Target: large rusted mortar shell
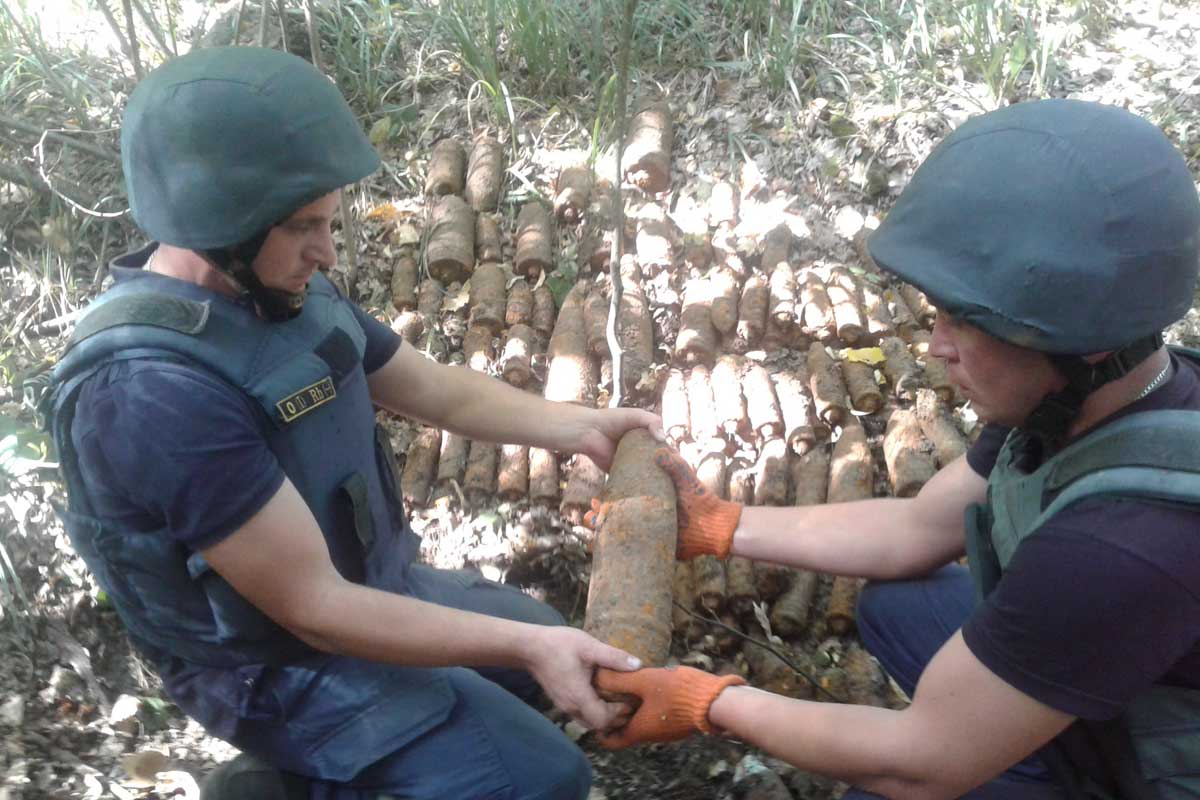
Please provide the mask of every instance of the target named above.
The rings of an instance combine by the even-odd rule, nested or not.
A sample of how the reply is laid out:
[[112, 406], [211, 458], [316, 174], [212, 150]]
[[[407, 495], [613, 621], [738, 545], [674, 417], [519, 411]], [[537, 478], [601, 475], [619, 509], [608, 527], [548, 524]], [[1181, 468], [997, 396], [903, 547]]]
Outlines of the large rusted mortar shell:
[[633, 654], [647, 667], [664, 666], [669, 653], [672, 628], [672, 586], [674, 577], [677, 529], [675, 492], [671, 479], [654, 464], [653, 455], [658, 444], [646, 430], [639, 429], [626, 433], [620, 440], [602, 500], [609, 503], [595, 542], [584, 630], [602, 641]]

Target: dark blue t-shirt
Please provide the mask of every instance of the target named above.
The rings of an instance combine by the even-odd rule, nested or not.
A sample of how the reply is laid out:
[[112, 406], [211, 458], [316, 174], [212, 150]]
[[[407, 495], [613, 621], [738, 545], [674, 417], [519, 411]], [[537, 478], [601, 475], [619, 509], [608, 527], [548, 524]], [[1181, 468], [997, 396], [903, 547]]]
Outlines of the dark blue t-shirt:
[[[1054, 516], [1037, 534], [1022, 541], [997, 587], [962, 628], [966, 645], [985, 666], [1017, 689], [1054, 708], [1085, 719], [1111, 719], [1139, 693], [1154, 683], [1200, 688], [1200, 511], [1136, 500], [1103, 500], [1083, 502]], [[1174, 356], [1175, 375], [1166, 385], [1106, 420], [1144, 411], [1175, 408], [1200, 409], [1200, 366]], [[989, 424], [968, 453], [968, 462], [979, 475], [988, 477], [1009, 429]]]
[[[278, 491], [285, 477], [263, 434], [262, 413], [249, 397], [203, 368], [168, 361], [122, 361], [101, 369], [81, 387], [72, 433], [83, 481], [98, 516], [114, 520], [131, 530], [152, 531], [166, 527], [174, 539], [193, 551], [212, 546], [241, 527]], [[369, 373], [382, 366], [397, 350], [402, 340], [390, 329], [351, 304], [367, 338], [364, 368]], [[114, 261], [114, 280], [175, 281], [170, 277], [141, 270], [153, 246]]]

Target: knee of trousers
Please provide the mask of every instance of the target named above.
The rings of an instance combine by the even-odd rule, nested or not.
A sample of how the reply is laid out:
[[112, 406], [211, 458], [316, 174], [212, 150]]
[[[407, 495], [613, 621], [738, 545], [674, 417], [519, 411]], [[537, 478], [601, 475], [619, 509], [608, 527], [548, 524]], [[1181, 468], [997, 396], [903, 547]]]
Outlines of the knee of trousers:
[[513, 798], [523, 800], [584, 800], [588, 797], [592, 781], [592, 769], [586, 755], [565, 736], [559, 736], [552, 744], [548, 742], [535, 758], [528, 763], [513, 768], [514, 784]]

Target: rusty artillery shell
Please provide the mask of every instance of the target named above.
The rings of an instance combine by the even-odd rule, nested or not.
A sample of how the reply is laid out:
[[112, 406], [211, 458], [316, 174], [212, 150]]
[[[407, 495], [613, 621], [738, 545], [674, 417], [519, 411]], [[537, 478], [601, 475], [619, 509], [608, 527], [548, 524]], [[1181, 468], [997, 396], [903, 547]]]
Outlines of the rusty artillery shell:
[[790, 477], [789, 462], [789, 449], [786, 441], [781, 438], [776, 438], [765, 442], [761, 448], [755, 472], [755, 505], [784, 506], [788, 500]]
[[656, 215], [638, 219], [635, 238], [635, 247], [639, 263], [649, 274], [654, 275], [664, 269], [670, 268], [674, 262], [678, 237], [676, 231], [660, 209], [655, 208]]
[[723, 267], [716, 267], [708, 273], [711, 297], [711, 317], [713, 325], [720, 333], [726, 335], [731, 334], [736, 330], [738, 319], [738, 306], [740, 298], [740, 286], [736, 274]]
[[864, 279], [860, 284], [866, 328], [866, 340], [873, 343], [879, 341], [882, 337], [894, 335], [894, 324], [882, 289], [870, 280]]
[[531, 447], [529, 451], [529, 497], [532, 502], [547, 506], [557, 506], [559, 497], [559, 480], [558, 457], [553, 451]]
[[[751, 670], [754, 685], [763, 690], [799, 699], [811, 699], [813, 692], [811, 685], [776, 654], [760, 645], [748, 641], [744, 643], [742, 652]], [[800, 660], [790, 648], [775, 645], [776, 649], [788, 650], [788, 658], [794, 662]]]
[[820, 445], [791, 460], [791, 473], [793, 490], [791, 504], [795, 506], [819, 505], [825, 502], [828, 495], [830, 460], [830, 455], [825, 445]]
[[505, 314], [505, 322], [507, 326], [524, 325], [531, 325], [533, 317], [534, 296], [532, 288], [528, 282], [522, 279], [514, 281], [508, 290]]
[[925, 294], [910, 284], [901, 282], [898, 286], [898, 290], [903, 298], [905, 303], [916, 319], [918, 325], [931, 328], [936, 318], [936, 309], [929, 302]]
[[832, 504], [869, 498], [873, 496], [873, 462], [865, 432], [856, 419], [851, 418], [842, 429], [841, 435], [833, 448], [827, 501]]
[[457, 195], [463, 193], [466, 164], [466, 154], [462, 144], [452, 138], [444, 138], [435, 144], [431, 153], [424, 189], [426, 195], [439, 196], [450, 194]]
[[765, 333], [770, 301], [770, 288], [764, 276], [755, 274], [749, 277], [744, 283], [738, 309], [737, 338], [735, 346], [738, 352], [744, 352], [757, 346]]
[[724, 453], [720, 451], [708, 451], [700, 450], [689, 462], [693, 467], [697, 475], [697, 479], [703, 487], [717, 497], [727, 500], [727, 474], [728, 464]]
[[888, 293], [891, 304], [891, 314], [896, 335], [906, 341], [911, 339], [915, 331], [919, 329], [919, 324], [914, 313], [908, 306], [898, 289], [894, 284]]
[[431, 217], [430, 234], [426, 253], [429, 272], [432, 277], [446, 284], [458, 281], [464, 281], [471, 275], [475, 262], [475, 246], [474, 242], [475, 226], [474, 212], [462, 199], [454, 195], [445, 195], [435, 204]]
[[724, 441], [720, 433], [715, 408], [714, 397], [707, 367], [701, 365], [693, 368], [686, 378], [685, 384], [688, 406], [690, 439], [706, 449], [723, 449]]
[[463, 342], [463, 352], [468, 366], [476, 371], [487, 372], [494, 357], [493, 338], [492, 331], [486, 327], [473, 325], [467, 329]]
[[584, 629], [596, 638], [636, 656], [648, 667], [664, 666], [670, 648], [673, 586], [677, 529], [675, 489], [669, 477], [654, 464], [653, 454], [658, 445], [646, 429], [638, 429], [625, 433], [619, 442], [603, 498], [608, 509], [596, 536]]
[[743, 360], [733, 355], [722, 355], [717, 360], [710, 377], [715, 409], [718, 424], [723, 434], [731, 439], [735, 437], [750, 438], [752, 431], [746, 402], [742, 389]]
[[704, 635], [705, 626], [688, 613], [694, 610], [695, 593], [692, 562], [676, 562], [673, 581], [673, 597], [672, 624], [675, 634], [687, 642], [698, 639]]
[[726, 498], [733, 502], [740, 503], [744, 505], [752, 505], [754, 496], [754, 462], [742, 456], [736, 456], [729, 461], [727, 468], [727, 487]]
[[482, 212], [496, 211], [502, 186], [502, 178], [504, 170], [504, 147], [492, 137], [478, 137], [475, 141], [470, 154], [463, 196], [473, 209]]
[[868, 364], [843, 359], [840, 363], [841, 370], [854, 409], [866, 413], [875, 413], [883, 406], [883, 398], [876, 380], [874, 367]]
[[522, 206], [516, 222], [514, 270], [534, 281], [543, 273], [554, 270], [554, 233], [550, 217], [545, 208], [538, 201], [531, 201]]
[[754, 563], [748, 559], [732, 555], [726, 562], [726, 592], [728, 608], [738, 617], [747, 617], [753, 615], [753, 604], [759, 600], [758, 590], [755, 580]]
[[746, 399], [751, 424], [760, 442], [781, 437], [784, 433], [784, 424], [770, 376], [766, 369], [759, 364], [750, 361], [743, 374], [743, 393]]
[[586, 225], [580, 240], [579, 251], [580, 269], [585, 272], [606, 270], [609, 266], [615, 230], [615, 195], [610, 180], [597, 180], [592, 188], [590, 200], [586, 213]]
[[803, 309], [803, 318], [802, 327], [810, 336], [828, 341], [837, 337], [837, 327], [830, 298], [824, 283], [812, 269], [802, 269], [798, 279], [800, 299]]
[[965, 438], [959, 431], [936, 393], [929, 389], [919, 389], [917, 394], [914, 410], [924, 436], [933, 446], [937, 462], [940, 466], [945, 467], [966, 452], [967, 446]]
[[437, 472], [437, 484], [441, 486], [454, 482], [461, 485], [471, 443], [463, 436], [445, 431], [441, 432]]
[[916, 390], [921, 387], [919, 373], [915, 360], [903, 341], [897, 337], [885, 337], [879, 343], [885, 358], [883, 371], [892, 387], [895, 396], [903, 400], [911, 400], [915, 398]]
[[498, 262], [502, 260], [502, 236], [498, 222], [494, 216], [485, 213], [481, 213], [476, 216], [475, 246], [477, 262]]
[[513, 501], [523, 498], [528, 494], [529, 482], [529, 447], [524, 445], [506, 444], [501, 446], [497, 475], [497, 494], [502, 500]]
[[582, 524], [584, 514], [590, 510], [592, 500], [599, 497], [604, 488], [605, 480], [605, 473], [592, 462], [590, 458], [577, 454], [568, 472], [568, 478], [562, 497], [560, 512], [564, 518], [576, 525]]
[[434, 278], [426, 278], [419, 286], [417, 306], [418, 313], [425, 319], [427, 327], [433, 327], [438, 323], [444, 292], [442, 284]]
[[883, 444], [883, 449], [894, 496], [899, 497], [911, 497], [916, 495], [920, 489], [936, 472], [932, 446], [924, 437], [915, 414], [911, 409], [897, 409], [889, 418]]
[[645, 107], [635, 114], [630, 123], [628, 143], [622, 157], [626, 179], [648, 193], [655, 194], [665, 191], [670, 187], [671, 150], [673, 143], [673, 131], [671, 109], [665, 102], [656, 102]]
[[662, 395], [661, 408], [664, 430], [669, 441], [676, 444], [688, 438], [690, 419], [685, 375], [681, 370], [673, 369], [669, 371]]
[[846, 649], [843, 655], [841, 665], [845, 677], [846, 695], [847, 699], [854, 704], [881, 707], [886, 705], [882, 697], [884, 689], [884, 677], [875, 661], [866, 650], [857, 644], [851, 643]]
[[815, 342], [809, 347], [807, 362], [809, 373], [809, 383], [817, 416], [831, 428], [842, 425], [849, 416], [848, 410], [850, 403], [840, 370], [820, 342]]
[[426, 324], [424, 319], [419, 313], [410, 310], [400, 313], [392, 323], [392, 330], [398, 334], [407, 342], [415, 345], [426, 330]]
[[554, 213], [559, 220], [573, 225], [580, 221], [587, 206], [592, 182], [592, 171], [585, 167], [570, 167], [561, 171], [558, 177], [554, 202]]
[[398, 258], [394, 265], [391, 283], [391, 301], [394, 308], [398, 311], [413, 310], [417, 305], [417, 289], [419, 274], [417, 262], [410, 254], [405, 253]]
[[736, 187], [728, 181], [720, 181], [713, 185], [707, 204], [707, 212], [708, 222], [711, 227], [716, 227], [722, 224], [736, 225], [738, 218], [739, 195]]
[[913, 333], [911, 344], [911, 350], [914, 356], [923, 363], [923, 371], [924, 381], [938, 396], [946, 405], [954, 405], [958, 398], [958, 392], [956, 384], [950, 379], [947, 362], [942, 358], [930, 354], [929, 348], [932, 337], [928, 331], [919, 330]]
[[498, 461], [498, 446], [492, 443], [472, 441], [463, 483], [464, 492], [472, 504], [479, 504], [496, 493], [496, 476]]
[[711, 319], [711, 300], [706, 282], [699, 280], [693, 280], [688, 282], [684, 290], [683, 303], [680, 315], [680, 329], [676, 340], [675, 353], [676, 360], [687, 366], [698, 364], [710, 365], [714, 362], [718, 338]]
[[724, 609], [726, 598], [726, 579], [725, 562], [710, 555], [703, 555], [691, 560], [695, 602], [694, 607], [701, 607], [718, 614]]
[[784, 327], [789, 326], [796, 321], [796, 304], [797, 292], [796, 277], [790, 265], [785, 261], [775, 266], [769, 276], [770, 306], [770, 317], [779, 325]]
[[489, 262], [480, 264], [471, 277], [469, 294], [470, 310], [470, 324], [485, 327], [495, 336], [505, 327], [506, 293], [506, 276], [499, 264]]
[[584, 323], [588, 351], [598, 358], [605, 358], [609, 356], [609, 348], [607, 338], [607, 326], [610, 303], [609, 294], [606, 290], [607, 286], [599, 280], [594, 280], [585, 300], [583, 309]]
[[765, 562], [753, 562], [753, 570], [755, 583], [760, 600], [770, 603], [785, 591], [790, 581], [791, 568]]
[[592, 356], [588, 353], [584, 323], [583, 307], [589, 286], [587, 281], [580, 281], [568, 292], [557, 320], [549, 346], [550, 363], [545, 386], [544, 396], [549, 400], [574, 403], [590, 407], [595, 406], [597, 376], [597, 366]]
[[776, 372], [771, 376], [784, 424], [783, 434], [789, 446], [797, 455], [806, 452], [817, 442], [815, 407], [806, 387], [807, 381], [807, 369], [803, 374], [789, 371]]
[[845, 576], [836, 576], [833, 581], [826, 610], [826, 625], [829, 631], [836, 635], [844, 635], [848, 633], [854, 628], [856, 620], [856, 609], [857, 599], [864, 580]]
[[423, 427], [419, 432], [409, 448], [405, 465], [401, 478], [401, 493], [406, 503], [411, 506], [424, 506], [428, 499], [430, 487], [436, 471], [440, 440], [440, 433], [437, 428]]
[[787, 589], [774, 603], [770, 616], [773, 632], [783, 637], [793, 637], [803, 632], [808, 624], [812, 610], [813, 601], [819, 580], [816, 573], [806, 570], [791, 570], [790, 583]]
[[548, 287], [543, 285], [533, 291], [533, 297], [532, 326], [534, 330], [549, 337], [554, 329], [558, 313], [554, 298]]
[[531, 362], [534, 346], [535, 333], [528, 325], [516, 324], [509, 328], [500, 361], [500, 372], [504, 380], [513, 386], [524, 387], [532, 376]]
[[854, 345], [864, 338], [866, 331], [866, 324], [858, 302], [858, 290], [856, 282], [851, 274], [843, 269], [832, 269], [830, 275], [830, 279], [826, 286], [827, 294], [830, 301], [838, 338], [848, 345]]
[[654, 363], [654, 344], [653, 323], [649, 303], [636, 271], [635, 261], [629, 260], [633, 270], [623, 270], [623, 287], [616, 324], [616, 335], [622, 350], [621, 379], [624, 391], [628, 393], [636, 393], [643, 377]]

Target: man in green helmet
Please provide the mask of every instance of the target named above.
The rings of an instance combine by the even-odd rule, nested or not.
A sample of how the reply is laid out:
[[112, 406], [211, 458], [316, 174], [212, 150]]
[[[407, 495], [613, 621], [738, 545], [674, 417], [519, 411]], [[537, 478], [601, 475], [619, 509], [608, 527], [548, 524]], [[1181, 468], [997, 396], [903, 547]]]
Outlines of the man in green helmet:
[[1164, 348], [1159, 334], [1192, 304], [1200, 250], [1200, 201], [1184, 160], [1155, 126], [1121, 109], [1078, 101], [1048, 100], [1017, 105], [969, 120], [934, 149], [868, 244], [877, 263], [926, 292], [939, 311], [931, 345], [987, 426], [966, 456], [945, 467], [912, 499], [887, 498], [798, 509], [746, 508], [705, 494], [679, 457], [663, 449], [657, 457], [675, 479], [682, 506], [679, 556], [734, 555], [869, 580], [858, 605], [858, 626], [864, 643], [913, 700], [904, 710], [808, 702], [773, 695], [689, 668], [598, 673], [601, 688], [642, 696], [644, 703], [625, 728], [605, 737], [612, 747], [718, 729], [751, 742], [805, 770], [831, 775], [858, 786], [847, 798], [1200, 798], [1200, 359], [1195, 352]]
[[131, 95], [122, 130], [123, 165], [134, 217], [153, 243], [115, 261], [115, 284], [82, 317], [54, 377], [47, 407], [70, 499], [60, 512], [75, 545], [120, 614], [136, 647], [161, 674], [169, 697], [212, 732], [252, 755], [217, 775], [205, 793], [211, 798], [373, 798], [381, 793], [414, 798], [584, 798], [591, 774], [583, 753], [528, 704], [542, 690], [560, 708], [595, 729], [610, 726], [618, 709], [598, 698], [591, 684], [593, 668], [631, 669], [634, 659], [564, 624], [558, 613], [518, 591], [466, 571], [440, 571], [415, 563], [418, 543], [399, 504], [388, 438], [375, 425], [376, 406], [476, 439], [523, 443], [587, 456], [606, 469], [622, 432], [660, 423], [641, 410], [598, 410], [544, 401], [468, 369], [442, 366], [420, 356], [387, 328], [344, 299], [322, 273], [336, 261], [331, 230], [341, 187], [374, 172], [380, 161], [338, 90], [308, 63], [289, 54], [257, 48], [213, 48], [173, 59], [151, 73]]

